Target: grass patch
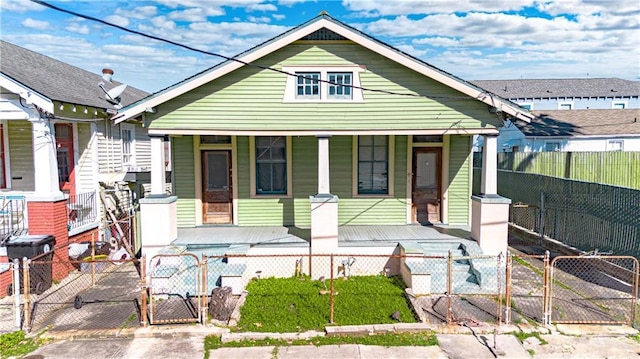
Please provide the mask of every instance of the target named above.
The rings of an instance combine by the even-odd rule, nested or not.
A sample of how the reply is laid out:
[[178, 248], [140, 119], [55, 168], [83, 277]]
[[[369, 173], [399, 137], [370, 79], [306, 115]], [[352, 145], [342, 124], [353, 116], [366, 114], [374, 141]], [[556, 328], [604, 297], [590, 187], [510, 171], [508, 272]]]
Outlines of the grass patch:
[[636, 334], [632, 335], [629, 335], [628, 338], [632, 340], [633, 340], [639, 344], [640, 344], [640, 334]]
[[542, 338], [539, 332], [524, 332], [520, 331], [518, 332], [512, 332], [513, 335], [522, 343], [527, 339], [531, 337], [534, 337], [538, 339], [541, 345], [545, 345], [549, 343], [546, 340]]
[[24, 331], [14, 331], [16, 332], [7, 333], [0, 335], [0, 358], [17, 357], [21, 357], [37, 349], [44, 341], [38, 338], [26, 338]]
[[289, 341], [281, 339], [245, 340], [222, 343], [220, 337], [211, 335], [206, 337], [204, 342], [205, 348], [205, 358], [208, 358], [209, 349], [210, 350], [226, 347], [246, 347], [275, 346], [274, 352], [278, 352], [277, 347], [290, 346], [315, 345], [316, 346], [331, 345], [354, 344], [383, 346], [387, 347], [400, 346], [431, 346], [438, 345], [437, 338], [433, 332], [420, 332], [416, 333], [389, 333], [373, 335], [359, 336], [321, 336], [309, 339], [301, 339]]
[[[326, 288], [323, 282], [305, 277], [294, 277], [292, 278], [265, 278], [252, 281], [246, 288], [249, 293], [241, 310], [241, 319], [236, 329], [240, 331], [279, 332], [299, 332], [309, 330], [320, 330], [330, 323], [330, 296], [319, 293]], [[390, 316], [397, 311], [402, 322], [416, 322], [414, 314], [410, 308], [404, 293], [405, 286], [400, 277], [370, 276], [354, 276], [347, 280], [339, 279], [334, 280], [334, 289], [338, 294], [334, 296], [334, 325], [380, 324], [398, 322]], [[326, 287], [330, 286], [329, 280], [326, 280]]]

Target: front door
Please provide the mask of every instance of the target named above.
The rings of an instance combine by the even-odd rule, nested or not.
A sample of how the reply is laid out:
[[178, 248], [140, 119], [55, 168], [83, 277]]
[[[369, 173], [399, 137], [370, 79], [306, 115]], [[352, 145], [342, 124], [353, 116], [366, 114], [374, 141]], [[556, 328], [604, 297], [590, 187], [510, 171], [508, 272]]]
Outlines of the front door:
[[441, 148], [414, 148], [413, 153], [412, 199], [414, 221], [420, 223], [441, 223], [441, 162], [442, 152]]
[[57, 146], [57, 157], [58, 171], [60, 190], [73, 196], [75, 193], [74, 178], [75, 180], [74, 167], [75, 163], [74, 158], [73, 133], [73, 128], [71, 124], [54, 124], [55, 134], [55, 138]]
[[228, 224], [232, 223], [232, 214], [231, 161], [231, 152], [227, 150], [217, 150], [215, 151], [202, 151], [202, 183], [203, 223], [208, 224]]

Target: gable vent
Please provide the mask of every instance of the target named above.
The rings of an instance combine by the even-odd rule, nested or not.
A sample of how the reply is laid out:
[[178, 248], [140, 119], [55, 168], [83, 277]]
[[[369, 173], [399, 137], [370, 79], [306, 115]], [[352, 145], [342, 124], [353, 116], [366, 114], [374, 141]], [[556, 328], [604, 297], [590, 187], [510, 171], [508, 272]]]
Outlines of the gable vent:
[[332, 31], [325, 28], [322, 28], [300, 39], [303, 40], [324, 41], [347, 40], [348, 39]]

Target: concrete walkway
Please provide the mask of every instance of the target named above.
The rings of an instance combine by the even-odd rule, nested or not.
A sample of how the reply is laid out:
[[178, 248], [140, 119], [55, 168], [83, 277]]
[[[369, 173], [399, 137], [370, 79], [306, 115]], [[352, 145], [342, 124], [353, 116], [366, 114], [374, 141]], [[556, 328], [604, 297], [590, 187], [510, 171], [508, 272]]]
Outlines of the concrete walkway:
[[[640, 354], [640, 343], [628, 337], [639, 334], [637, 330], [624, 326], [570, 325], [559, 325], [548, 328], [536, 328], [545, 343], [532, 336], [522, 343], [513, 335], [507, 333], [518, 328], [502, 326], [495, 335], [491, 332], [482, 332], [479, 328], [445, 327], [442, 334], [437, 334], [439, 346], [423, 347], [383, 347], [351, 344], [347, 345], [313, 346], [272, 346], [216, 349], [210, 352], [210, 358], [252, 358], [278, 359], [301, 358], [374, 358], [388, 359], [425, 358], [480, 358], [637, 358]], [[243, 333], [229, 333], [228, 329], [200, 326], [156, 326], [120, 331], [121, 338], [100, 338], [83, 336], [80, 332], [68, 332], [66, 338], [59, 333], [53, 341], [30, 354], [27, 358], [67, 359], [82, 358], [157, 358], [163, 357], [204, 358], [204, 338], [208, 335], [222, 335], [224, 341], [232, 337], [237, 339], [242, 337]], [[256, 337], [258, 333], [247, 333], [246, 337]], [[299, 338], [302, 334], [288, 334], [292, 338]], [[321, 333], [311, 333], [310, 335], [324, 335]], [[287, 334], [280, 334], [279, 337], [287, 337]]]

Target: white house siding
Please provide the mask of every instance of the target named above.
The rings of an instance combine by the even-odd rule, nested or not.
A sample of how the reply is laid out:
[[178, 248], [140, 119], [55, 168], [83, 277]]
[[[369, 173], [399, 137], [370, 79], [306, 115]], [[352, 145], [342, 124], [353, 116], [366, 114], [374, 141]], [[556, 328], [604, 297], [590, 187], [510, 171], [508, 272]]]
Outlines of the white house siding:
[[537, 111], [544, 110], [559, 110], [559, 103], [572, 103], [572, 110], [581, 109], [613, 109], [613, 103], [622, 102], [626, 104], [625, 108], [640, 108], [640, 101], [638, 97], [619, 97], [615, 98], [611, 97], [587, 98], [581, 98], [566, 97], [562, 98], [512, 98], [510, 100], [521, 105], [527, 105], [532, 104], [531, 110]]
[[26, 121], [8, 121], [9, 141], [9, 154], [11, 178], [7, 178], [7, 183], [13, 191], [35, 191], [34, 167], [33, 150], [33, 134], [31, 122]]
[[[525, 136], [524, 135], [517, 126], [516, 126], [510, 121], [505, 121], [504, 126], [499, 129], [500, 131], [499, 135], [497, 139], [498, 143], [497, 142], [499, 152], [511, 152], [514, 146], [519, 146], [518, 150], [523, 152], [523, 148], [521, 144]], [[475, 140], [474, 143], [482, 143], [482, 141], [477, 142]]]
[[85, 193], [90, 191], [94, 191], [97, 187], [97, 180], [94, 176], [93, 167], [94, 166], [91, 145], [91, 123], [78, 123], [77, 126], [78, 140], [77, 138], [78, 147], [76, 151], [79, 155], [76, 162], [77, 164], [74, 171], [76, 176], [76, 193]]
[[104, 120], [102, 121], [98, 121], [97, 126], [98, 150], [99, 156], [98, 160], [99, 168], [99, 173], [106, 173], [121, 172], [122, 165], [121, 146], [119, 126], [112, 126], [110, 120]]
[[609, 141], [623, 141], [623, 151], [640, 151], [640, 136], [636, 137], [628, 137], [608, 138], [601, 138], [591, 137], [564, 139], [542, 138], [527, 138], [522, 140], [522, 145], [520, 148], [522, 152], [535, 152], [546, 151], [547, 143], [551, 142], [560, 143], [560, 151], [565, 152], [602, 152], [611, 150], [609, 145]]

